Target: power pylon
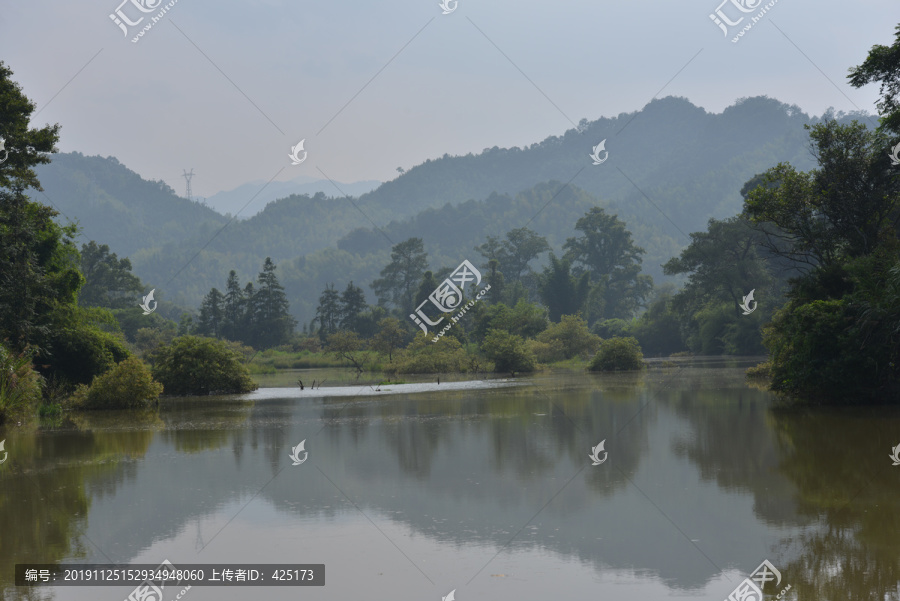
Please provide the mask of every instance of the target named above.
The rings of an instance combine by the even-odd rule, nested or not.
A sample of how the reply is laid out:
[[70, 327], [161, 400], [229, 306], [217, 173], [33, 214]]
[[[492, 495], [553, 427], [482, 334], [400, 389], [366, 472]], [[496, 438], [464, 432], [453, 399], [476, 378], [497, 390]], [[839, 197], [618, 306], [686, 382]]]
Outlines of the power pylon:
[[189, 173], [185, 170], [183, 170], [183, 176], [186, 180], [186, 198], [190, 201], [192, 200], [192, 196], [191, 179], [193, 176], [193, 167]]

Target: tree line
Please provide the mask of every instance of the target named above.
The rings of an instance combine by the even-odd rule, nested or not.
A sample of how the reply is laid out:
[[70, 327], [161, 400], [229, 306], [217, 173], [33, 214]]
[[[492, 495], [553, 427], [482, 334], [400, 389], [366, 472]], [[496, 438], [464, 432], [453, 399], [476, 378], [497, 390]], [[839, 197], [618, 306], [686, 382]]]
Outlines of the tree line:
[[235, 269], [230, 271], [225, 286], [224, 294], [213, 287], [201, 303], [197, 325], [192, 332], [206, 336], [237, 341], [255, 348], [270, 348], [289, 342], [297, 322], [290, 316], [288, 299], [275, 273], [276, 265], [268, 256], [257, 278], [257, 288], [251, 281], [241, 288]]

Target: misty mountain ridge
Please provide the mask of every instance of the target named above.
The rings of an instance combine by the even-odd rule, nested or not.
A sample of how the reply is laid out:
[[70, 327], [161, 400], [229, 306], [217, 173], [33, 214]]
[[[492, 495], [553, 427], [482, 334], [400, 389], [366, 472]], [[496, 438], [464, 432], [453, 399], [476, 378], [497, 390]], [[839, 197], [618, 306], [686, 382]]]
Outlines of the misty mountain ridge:
[[263, 180], [257, 180], [243, 184], [231, 190], [219, 192], [204, 199], [204, 204], [224, 215], [235, 215], [240, 219], [246, 219], [261, 212], [268, 203], [294, 195], [303, 196], [313, 196], [320, 192], [330, 197], [348, 195], [357, 197], [375, 189], [383, 183], [375, 179], [348, 183], [317, 179], [307, 176], [299, 176], [289, 181], [283, 182], [273, 181], [268, 184]]
[[64, 222], [70, 219], [78, 223], [81, 230], [79, 241], [95, 240], [101, 244], [108, 244], [112, 250], [122, 256], [128, 256], [149, 246], [158, 247], [181, 243], [199, 227], [225, 225], [227, 218], [196, 201], [192, 202], [178, 196], [172, 188], [162, 181], [146, 180], [113, 157], [86, 156], [78, 152], [51, 154], [52, 163], [36, 166], [35, 171], [44, 189], [43, 193], [28, 190], [29, 197], [44, 204], [50, 204], [62, 213], [59, 220]]
[[[294, 195], [268, 202], [261, 211], [233, 223], [212, 239], [228, 220], [207, 206], [181, 198], [163, 182], [147, 182], [112, 158], [85, 157], [77, 153], [56, 156], [37, 171], [53, 203], [83, 227], [83, 238], [109, 244], [113, 252], [132, 258], [136, 274], [147, 282], [162, 286], [201, 249], [205, 249], [164, 290], [169, 299], [195, 308], [211, 286], [222, 287], [230, 269], [236, 269], [244, 280], [254, 277], [267, 255], [276, 260], [296, 318], [310, 320], [319, 294], [329, 281], [342, 288], [350, 279], [366, 288], [388, 261], [390, 246], [412, 236], [423, 237], [432, 268], [453, 267], [464, 258], [480, 262], [472, 247], [486, 237], [527, 225], [549, 240], [557, 254], [566, 237], [574, 235], [574, 223], [589, 207], [599, 205], [625, 221], [637, 244], [645, 249], [644, 270], [658, 282], [664, 279], [659, 266], [686, 246], [689, 232], [704, 230], [709, 217], [724, 218], [739, 212], [742, 200], [738, 191], [748, 179], [782, 161], [804, 170], [813, 167], [805, 125], [819, 121], [796, 108], [766, 97], [742, 99], [720, 113], [710, 113], [682, 98], [669, 97], [651, 102], [640, 111], [589, 122], [525, 148], [486, 149], [480, 153], [430, 159], [357, 198], [329, 198], [325, 193]], [[609, 157], [602, 165], [592, 165], [588, 154], [604, 138]], [[851, 119], [849, 115], [828, 113], [821, 118]], [[368, 301], [376, 300], [367, 288]]]

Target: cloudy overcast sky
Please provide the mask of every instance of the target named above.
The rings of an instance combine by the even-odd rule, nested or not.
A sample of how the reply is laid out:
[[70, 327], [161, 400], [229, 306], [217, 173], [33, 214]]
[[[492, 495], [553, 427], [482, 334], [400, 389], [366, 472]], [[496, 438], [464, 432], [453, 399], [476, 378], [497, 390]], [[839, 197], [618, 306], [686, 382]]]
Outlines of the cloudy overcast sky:
[[[872, 44], [891, 44], [900, 13], [897, 0], [780, 0], [735, 44], [709, 19], [721, 0], [663, 1], [555, 0], [551, 2], [462, 0], [445, 16], [437, 0], [252, 0], [179, 0], [136, 44], [130, 40], [163, 6], [148, 14], [125, 35], [109, 16], [117, 10], [133, 21], [144, 15], [135, 5], [155, 7], [158, 0], [41, 0], [0, 0], [0, 55], [39, 110], [33, 124], [61, 123], [60, 150], [114, 156], [147, 179], [161, 179], [183, 192], [182, 169], [195, 168], [194, 193], [203, 197], [255, 180], [331, 177], [339, 181], [395, 178], [398, 165], [406, 168], [444, 154], [476, 153], [488, 147], [524, 146], [564, 132], [584, 117], [591, 120], [640, 109], [657, 94], [682, 96], [711, 112], [719, 112], [740, 97], [767, 95], [817, 115], [829, 108], [875, 112], [877, 85], [858, 90], [846, 84], [847, 68], [863, 61]], [[755, 6], [758, 0], [732, 0], [720, 8], [733, 21], [743, 15], [734, 5]], [[293, 167], [287, 154], [303, 138], [308, 160]], [[749, 23], [753, 11], [732, 32]]]

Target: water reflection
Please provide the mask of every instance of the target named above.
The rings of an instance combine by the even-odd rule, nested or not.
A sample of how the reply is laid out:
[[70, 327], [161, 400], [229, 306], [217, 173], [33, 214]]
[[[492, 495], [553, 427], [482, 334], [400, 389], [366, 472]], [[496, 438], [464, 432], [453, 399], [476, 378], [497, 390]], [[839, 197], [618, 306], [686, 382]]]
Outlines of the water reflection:
[[866, 599], [897, 599], [900, 574], [900, 471], [892, 465], [888, 456], [890, 448], [900, 442], [900, 412], [883, 408], [872, 409], [803, 411], [777, 410], [772, 412], [774, 430], [778, 434], [781, 472], [795, 483], [797, 492], [795, 501], [798, 512], [817, 523], [795, 540], [783, 540], [784, 546], [795, 549], [797, 555], [787, 566], [796, 582], [795, 586], [801, 598], [861, 600]]
[[[267, 553], [271, 541], [239, 525], [267, 505], [283, 516], [285, 530], [307, 523], [336, 524], [362, 511], [377, 524], [406, 528], [439, 548], [502, 551], [524, 562], [537, 550], [546, 562], [587, 566], [594, 574], [629, 574], [639, 582], [661, 582], [674, 594], [724, 599], [736, 583], [726, 580], [769, 557], [802, 598], [885, 599], [898, 585], [900, 468], [892, 470], [887, 455], [900, 433], [900, 416], [882, 409], [839, 412], [774, 410], [768, 393], [745, 385], [741, 369], [675, 366], [637, 374], [602, 376], [562, 372], [530, 379], [520, 387], [428, 392], [369, 398], [272, 398], [173, 400], [146, 414], [81, 414], [55, 430], [6, 434], [16, 460], [0, 467], [0, 582], [10, 584], [13, 563], [80, 560], [130, 562], [151, 545], [193, 555], [246, 504], [248, 509], [211, 544], [234, 547], [236, 556], [258, 562], [283, 560]], [[289, 449], [306, 438], [310, 459], [301, 466], [290, 466]], [[593, 467], [587, 454], [603, 439], [610, 459]], [[189, 549], [175, 542], [186, 529], [197, 534]], [[219, 525], [204, 537], [199, 524], [211, 521]], [[355, 541], [340, 538], [329, 544], [353, 546]]]

